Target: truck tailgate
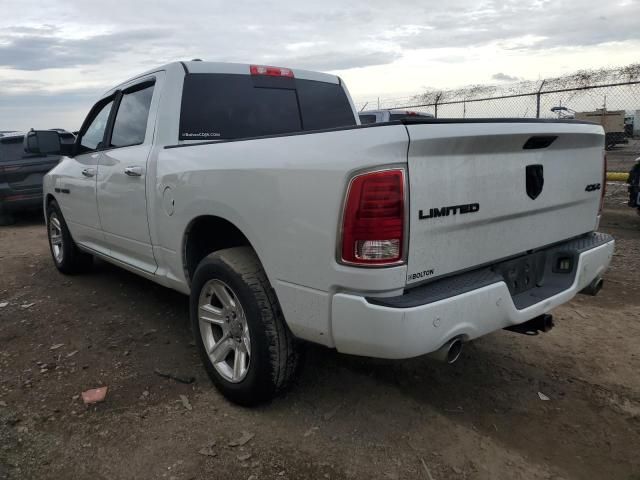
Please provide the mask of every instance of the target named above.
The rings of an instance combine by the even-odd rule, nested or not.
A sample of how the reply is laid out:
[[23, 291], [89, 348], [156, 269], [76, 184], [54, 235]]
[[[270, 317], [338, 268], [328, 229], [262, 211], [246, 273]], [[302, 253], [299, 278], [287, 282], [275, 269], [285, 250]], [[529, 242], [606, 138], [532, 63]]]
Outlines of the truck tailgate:
[[413, 284], [448, 274], [487, 264], [574, 237], [595, 230], [603, 185], [603, 161], [604, 135], [601, 126], [583, 123], [508, 121], [460, 121], [456, 122], [406, 124], [410, 139], [408, 155], [410, 210], [407, 284]]

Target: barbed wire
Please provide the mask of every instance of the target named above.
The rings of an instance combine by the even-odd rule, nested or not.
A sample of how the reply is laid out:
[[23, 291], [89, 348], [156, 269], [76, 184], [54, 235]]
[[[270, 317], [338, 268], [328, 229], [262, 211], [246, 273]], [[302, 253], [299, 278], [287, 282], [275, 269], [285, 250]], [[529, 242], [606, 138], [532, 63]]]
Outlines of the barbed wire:
[[522, 81], [505, 85], [491, 84], [476, 84], [454, 89], [445, 90], [430, 88], [416, 95], [392, 98], [386, 97], [370, 98], [355, 102], [359, 110], [366, 105], [369, 109], [376, 108], [395, 108], [414, 105], [428, 105], [458, 102], [467, 102], [481, 99], [486, 100], [520, 96], [537, 95], [564, 90], [580, 90], [615, 84], [629, 84], [640, 82], [640, 62], [615, 68], [583, 69], [569, 74], [532, 81]]

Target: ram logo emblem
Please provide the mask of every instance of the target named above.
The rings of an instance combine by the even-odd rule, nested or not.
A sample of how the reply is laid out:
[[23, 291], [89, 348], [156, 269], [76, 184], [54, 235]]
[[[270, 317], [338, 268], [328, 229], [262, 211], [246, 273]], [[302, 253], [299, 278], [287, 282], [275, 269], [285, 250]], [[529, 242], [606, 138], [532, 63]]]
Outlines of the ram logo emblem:
[[535, 200], [539, 196], [543, 189], [544, 185], [544, 176], [543, 165], [537, 164], [526, 166], [526, 190], [527, 194], [531, 199]]

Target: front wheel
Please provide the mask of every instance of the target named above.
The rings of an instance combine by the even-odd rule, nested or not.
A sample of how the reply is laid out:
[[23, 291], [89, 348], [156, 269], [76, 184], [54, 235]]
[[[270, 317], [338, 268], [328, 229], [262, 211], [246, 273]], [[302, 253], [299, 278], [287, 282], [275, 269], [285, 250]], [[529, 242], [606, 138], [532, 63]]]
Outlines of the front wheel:
[[297, 369], [299, 358], [299, 346], [286, 325], [274, 292], [255, 253], [249, 247], [237, 247], [219, 251], [204, 258], [197, 267], [193, 280], [190, 301], [192, 327], [200, 355], [210, 378], [222, 394], [233, 402], [243, 405], [254, 405], [270, 400], [289, 385]]
[[57, 269], [63, 273], [67, 274], [71, 274], [83, 272], [89, 269], [92, 263], [92, 256], [79, 250], [72, 238], [57, 202], [53, 201], [47, 207], [47, 230], [50, 249], [53, 260]]

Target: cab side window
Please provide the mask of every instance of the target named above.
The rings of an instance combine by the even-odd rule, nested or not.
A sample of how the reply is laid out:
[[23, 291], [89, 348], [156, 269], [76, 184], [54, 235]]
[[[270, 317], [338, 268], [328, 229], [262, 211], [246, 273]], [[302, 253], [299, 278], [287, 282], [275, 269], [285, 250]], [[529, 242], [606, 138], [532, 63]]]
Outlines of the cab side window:
[[122, 92], [122, 97], [119, 103], [111, 137], [110, 147], [123, 147], [142, 144], [144, 142], [154, 86], [153, 82], [147, 82], [133, 87]]
[[93, 117], [86, 129], [81, 135], [79, 143], [79, 154], [93, 152], [102, 147], [103, 140], [109, 117], [113, 104], [113, 97], [105, 102], [98, 103], [90, 113], [88, 118]]

